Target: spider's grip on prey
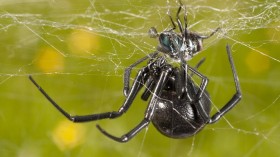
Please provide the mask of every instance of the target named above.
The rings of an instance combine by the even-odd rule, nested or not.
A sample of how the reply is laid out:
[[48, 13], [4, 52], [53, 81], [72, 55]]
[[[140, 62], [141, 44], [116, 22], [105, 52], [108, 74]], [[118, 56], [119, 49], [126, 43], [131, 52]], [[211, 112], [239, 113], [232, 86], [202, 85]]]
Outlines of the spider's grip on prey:
[[[186, 62], [191, 59], [202, 50], [202, 44], [203, 40], [213, 36], [220, 28], [215, 29], [210, 35], [200, 35], [189, 30], [187, 24], [187, 17], [185, 12], [184, 19], [184, 26], [178, 16], [183, 7], [181, 1], [176, 16], [176, 25], [170, 14], [169, 15], [173, 28], [159, 33], [153, 26], [149, 31], [150, 37], [157, 38], [159, 42], [156, 51], [140, 59], [125, 69], [124, 76], [124, 86], [123, 90], [124, 96], [124, 101], [120, 108], [116, 111], [72, 116], [57, 104], [33, 78], [30, 74], [29, 79], [53, 106], [68, 119], [76, 123], [116, 118], [122, 116], [131, 106], [142, 88], [144, 88], [141, 98], [148, 103], [143, 119], [133, 128], [127, 133], [120, 137], [115, 136], [110, 134], [98, 125], [97, 128], [106, 136], [118, 142], [126, 142], [131, 139], [144, 128], [148, 126], [151, 121], [159, 132], [168, 137], [173, 138], [185, 138], [196, 134], [203, 129], [205, 125], [216, 122], [235, 106], [241, 99], [241, 89], [231, 53], [230, 46], [226, 45], [226, 49], [235, 84], [236, 92], [230, 100], [220, 109], [214, 114], [210, 116], [211, 104], [209, 94], [206, 89], [208, 82], [208, 78], [198, 71], [198, 67], [204, 62], [203, 58], [194, 68]], [[139, 70], [132, 84], [130, 84], [130, 79], [131, 71], [138, 65], [147, 60], [147, 64]], [[198, 86], [191, 76], [196, 75], [202, 80]], [[179, 62], [178, 67], [169, 62]], [[179, 27], [179, 33], [174, 31]]]

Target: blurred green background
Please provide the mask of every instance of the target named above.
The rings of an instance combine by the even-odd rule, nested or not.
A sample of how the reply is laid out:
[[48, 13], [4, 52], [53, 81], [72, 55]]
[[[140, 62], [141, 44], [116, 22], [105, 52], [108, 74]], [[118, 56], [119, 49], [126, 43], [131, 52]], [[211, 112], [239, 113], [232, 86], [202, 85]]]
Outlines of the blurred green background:
[[[193, 137], [185, 139], [171, 139], [162, 135], [151, 125], [127, 143], [121, 144], [111, 140], [101, 134], [95, 127], [97, 123], [114, 135], [120, 136], [128, 131], [142, 120], [147, 103], [142, 101], [137, 97], [130, 110], [123, 116], [117, 119], [78, 124], [69, 122], [56, 110], [50, 104], [28, 79], [28, 74], [32, 75], [54, 100], [70, 113], [79, 115], [116, 110], [120, 107], [125, 98], [122, 94], [124, 69], [138, 59], [155, 50], [157, 45], [157, 41], [148, 37], [147, 32], [150, 27], [155, 26], [159, 32], [172, 27], [167, 12], [168, 8], [174, 17], [179, 4], [174, 1], [146, 0], [142, 1], [116, 0], [99, 1], [86, 0], [76, 1], [72, 0], [48, 1], [25, 0], [21, 1], [11, 0], [1, 0], [0, 5], [0, 112], [0, 157], [78, 156], [85, 157], [93, 156], [148, 157], [156, 156], [167, 157], [199, 157], [212, 156], [219, 157], [252, 156], [256, 157], [271, 156], [280, 156], [280, 121], [280, 82], [280, 36], [279, 25], [280, 12], [279, 1], [262, 0], [234, 1], [229, 0], [209, 1], [204, 0], [198, 1], [193, 0], [183, 1], [186, 6], [188, 14], [188, 23], [191, 30], [206, 35], [218, 27], [223, 28], [217, 34], [204, 42], [204, 50], [188, 63], [193, 66], [202, 58], [206, 57], [205, 63], [198, 69], [211, 80], [207, 88], [211, 96], [213, 104], [212, 115], [230, 99], [234, 92], [234, 83], [226, 53], [225, 44], [230, 43], [243, 94], [243, 100], [222, 119], [215, 124], [206, 126], [202, 131]], [[131, 79], [132, 80], [141, 65], [135, 69]]]

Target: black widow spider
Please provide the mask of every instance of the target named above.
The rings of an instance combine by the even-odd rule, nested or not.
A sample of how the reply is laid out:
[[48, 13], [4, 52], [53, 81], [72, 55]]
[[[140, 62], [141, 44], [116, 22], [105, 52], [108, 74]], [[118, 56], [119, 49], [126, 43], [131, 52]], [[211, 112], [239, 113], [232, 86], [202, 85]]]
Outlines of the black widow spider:
[[[189, 31], [187, 27], [187, 18], [185, 13], [184, 17], [185, 27], [182, 26], [179, 16], [182, 7], [181, 3], [176, 15], [177, 24], [181, 33], [174, 32], [176, 26], [171, 16], [169, 15], [173, 28], [158, 34], [153, 26], [149, 31], [150, 37], [157, 37], [160, 41], [156, 52], [150, 54], [140, 59], [125, 69], [124, 78], [124, 94], [126, 99], [118, 111], [107, 112], [103, 113], [78, 116], [72, 116], [61, 108], [35, 81], [30, 75], [29, 78], [42, 94], [51, 102], [54, 107], [62, 113], [65, 117], [74, 122], [85, 122], [110, 118], [110, 119], [119, 117], [129, 109], [140, 89], [144, 86], [145, 89], [141, 97], [145, 102], [150, 98], [143, 120], [134, 128], [126, 134], [120, 137], [116, 137], [108, 133], [97, 124], [97, 128], [106, 136], [118, 142], [127, 142], [148, 125], [151, 121], [154, 125], [162, 134], [172, 138], [182, 138], [192, 136], [202, 129], [206, 124], [210, 124], [218, 121], [221, 117], [235, 106], [241, 100], [241, 94], [240, 85], [231, 54], [229, 44], [226, 48], [236, 88], [236, 92], [230, 100], [216, 113], [210, 117], [210, 112], [211, 104], [208, 93], [205, 89], [208, 82], [207, 78], [196, 70], [203, 61], [203, 60], [194, 68], [186, 64], [186, 60], [190, 59], [202, 49], [202, 40], [210, 37], [216, 33], [219, 28], [214, 31], [209, 35], [205, 36]], [[129, 87], [129, 82], [131, 71], [135, 66], [148, 59], [148, 63], [138, 73], [131, 87]], [[202, 79], [200, 86], [195, 84], [191, 77], [194, 74]], [[167, 58], [180, 63], [179, 68], [168, 63]], [[190, 69], [190, 74], [187, 73]]]

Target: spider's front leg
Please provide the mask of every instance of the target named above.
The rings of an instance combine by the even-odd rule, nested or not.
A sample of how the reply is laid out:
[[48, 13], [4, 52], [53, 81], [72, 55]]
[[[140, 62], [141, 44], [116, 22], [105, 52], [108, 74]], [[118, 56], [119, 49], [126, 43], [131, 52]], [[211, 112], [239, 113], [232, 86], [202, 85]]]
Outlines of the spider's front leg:
[[[179, 15], [181, 11], [183, 5], [181, 1], [179, 1], [180, 5], [177, 11], [176, 18], [177, 23], [180, 31], [181, 33], [182, 35], [183, 33], [183, 28], [182, 23], [179, 17]], [[176, 29], [176, 25], [171, 15], [170, 14], [169, 10], [168, 9], [168, 13], [167, 13], [170, 19], [173, 26], [174, 27], [170, 30], [174, 30]], [[187, 21], [186, 23], [187, 19], [186, 14], [185, 12], [184, 18], [185, 26], [185, 30], [187, 27]]]
[[130, 66], [125, 69], [124, 76], [124, 85], [123, 92], [125, 97], [127, 97], [129, 93], [130, 89], [129, 90], [130, 86], [129, 88], [130, 80], [129, 82], [131, 71], [132, 69], [141, 63], [150, 58], [152, 59], [153, 58], [159, 53], [157, 52], [153, 52], [155, 53], [152, 53], [138, 60], [134, 63], [130, 65]]

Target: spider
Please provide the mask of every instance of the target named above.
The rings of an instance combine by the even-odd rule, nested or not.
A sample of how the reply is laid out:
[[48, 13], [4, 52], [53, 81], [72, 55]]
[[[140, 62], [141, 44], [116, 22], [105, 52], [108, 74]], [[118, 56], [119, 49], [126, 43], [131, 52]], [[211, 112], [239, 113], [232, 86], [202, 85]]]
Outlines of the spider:
[[[194, 67], [189, 66], [185, 61], [190, 59], [202, 49], [202, 40], [210, 37], [216, 33], [220, 29], [218, 28], [207, 36], [198, 34], [190, 31], [187, 26], [187, 18], [185, 12], [184, 19], [184, 28], [179, 17], [182, 7], [181, 3], [176, 15], [177, 26], [179, 27], [180, 33], [175, 33], [176, 26], [170, 14], [169, 15], [173, 28], [162, 32], [158, 34], [153, 26], [149, 31], [150, 38], [158, 38], [159, 44], [156, 51], [140, 59], [125, 69], [124, 76], [124, 86], [123, 91], [125, 99], [118, 111], [107, 112], [95, 114], [72, 116], [60, 107], [35, 81], [30, 74], [29, 78], [38, 89], [50, 102], [55, 108], [71, 121], [78, 123], [106, 119], [113, 119], [121, 116], [129, 109], [140, 90], [144, 87], [144, 91], [141, 96], [141, 99], [149, 102], [142, 121], [137, 126], [127, 133], [120, 137], [113, 136], [107, 132], [97, 124], [97, 128], [106, 136], [118, 142], [126, 142], [133, 138], [138, 133], [152, 122], [159, 132], [168, 137], [173, 138], [185, 138], [196, 134], [207, 124], [211, 124], [216, 122], [236, 105], [241, 99], [241, 93], [239, 81], [231, 54], [229, 45], [226, 46], [229, 61], [235, 84], [236, 92], [233, 96], [218, 112], [211, 116], [210, 113], [211, 104], [206, 87], [208, 83], [208, 78], [196, 70], [205, 61], [202, 60]], [[131, 86], [129, 80], [132, 69], [146, 60], [148, 60], [147, 65], [140, 69], [134, 81]], [[195, 84], [192, 75], [196, 75], [202, 80], [199, 86]], [[173, 65], [172, 62], [179, 62], [178, 66]]]

